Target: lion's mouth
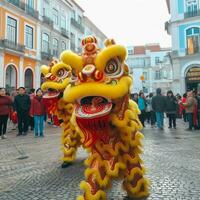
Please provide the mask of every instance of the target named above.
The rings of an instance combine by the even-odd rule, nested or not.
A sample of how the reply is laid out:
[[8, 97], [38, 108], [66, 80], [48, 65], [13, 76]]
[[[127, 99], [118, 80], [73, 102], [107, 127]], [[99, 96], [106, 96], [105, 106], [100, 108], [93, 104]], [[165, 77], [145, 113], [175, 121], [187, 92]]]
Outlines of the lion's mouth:
[[104, 142], [108, 142], [109, 133], [108, 135], [109, 119], [109, 115], [111, 111], [112, 107], [112, 103], [109, 99], [99, 96], [88, 96], [83, 98], [78, 101], [77, 102], [75, 110], [76, 117], [76, 121], [79, 127], [82, 131], [84, 135], [84, 140], [83, 142], [85, 146], [89, 146], [93, 145], [96, 141], [100, 140]]
[[46, 91], [44, 91], [43, 98], [48, 99], [55, 98], [59, 96], [60, 92], [54, 89], [49, 89]]
[[86, 118], [88, 119], [95, 118], [107, 115], [109, 114], [112, 108], [112, 103], [109, 99], [99, 96], [88, 96], [79, 100], [76, 106], [76, 108], [75, 112], [77, 117], [80, 118]]

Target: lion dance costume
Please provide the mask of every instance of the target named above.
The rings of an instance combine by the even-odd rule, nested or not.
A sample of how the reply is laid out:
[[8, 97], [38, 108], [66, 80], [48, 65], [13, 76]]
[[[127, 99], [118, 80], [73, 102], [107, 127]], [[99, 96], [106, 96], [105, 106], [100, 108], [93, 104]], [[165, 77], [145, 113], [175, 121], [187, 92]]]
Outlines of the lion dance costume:
[[149, 184], [148, 180], [144, 176], [145, 172], [140, 155], [142, 153], [141, 146], [141, 140], [143, 136], [139, 131], [142, 127], [138, 118], [139, 110], [136, 103], [129, 99], [129, 91], [132, 81], [128, 67], [125, 63], [126, 53], [125, 47], [120, 45], [115, 44], [114, 40], [106, 40], [104, 49], [98, 49], [96, 37], [89, 36], [82, 40], [82, 46], [83, 52], [79, 55], [70, 51], [65, 51], [61, 54], [59, 62], [54, 61], [48, 66], [42, 66], [42, 72], [45, 77], [45, 81], [42, 86], [43, 90], [50, 89], [47, 96], [50, 98], [56, 98], [60, 92], [64, 94], [59, 100], [55, 100], [51, 107], [57, 115], [63, 121], [61, 125], [63, 129], [62, 139], [63, 151], [63, 160], [68, 163], [74, 162], [77, 149], [81, 144], [90, 154], [85, 162], [86, 167], [85, 174], [86, 180], [81, 182], [80, 187], [84, 192], [83, 196], [79, 196], [77, 200], [106, 200], [106, 191], [111, 185], [111, 179], [118, 178], [123, 179], [123, 187], [129, 198], [138, 198], [148, 196]]

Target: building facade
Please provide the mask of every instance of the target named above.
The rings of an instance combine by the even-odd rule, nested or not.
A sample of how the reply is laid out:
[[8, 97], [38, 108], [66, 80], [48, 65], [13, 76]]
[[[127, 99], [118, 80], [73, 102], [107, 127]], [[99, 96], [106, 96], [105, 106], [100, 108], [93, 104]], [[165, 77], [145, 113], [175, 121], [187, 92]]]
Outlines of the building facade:
[[161, 48], [159, 44], [146, 44], [148, 45], [140, 46], [129, 46], [128, 49], [128, 56], [127, 63], [130, 69], [134, 82], [133, 86], [131, 89], [131, 93], [139, 92], [139, 91], [143, 90], [144, 93], [147, 94], [151, 92], [155, 92], [156, 88], [160, 87], [161, 88], [163, 93], [167, 93], [167, 90], [171, 89], [172, 79], [173, 78], [172, 69], [169, 57], [170, 48]]
[[0, 3], [0, 64], [1, 62], [0, 71], [1, 77], [0, 82], [0, 86], [4, 86], [10, 91], [14, 88], [20, 86], [24, 86], [30, 88], [36, 85], [37, 80], [35, 75], [39, 69], [38, 61], [37, 56], [37, 48], [38, 50], [37, 41], [37, 23], [39, 14], [36, 10], [37, 6], [37, 1], [11, 1], [2, 0]]
[[[43, 64], [48, 64], [53, 57], [58, 58], [61, 52], [66, 49], [70, 49], [78, 53], [82, 50], [80, 46], [82, 39], [86, 34], [85, 30], [96, 30], [90, 33], [98, 35], [104, 35], [93, 23], [88, 23], [89, 19], [84, 25], [84, 10], [73, 0], [0, 0], [0, 64], [0, 74], [4, 77], [0, 79], [0, 87], [6, 87], [7, 91], [11, 91], [15, 88], [22, 86], [26, 87], [27, 89], [40, 87], [42, 79], [40, 71], [40, 66]], [[99, 37], [100, 43], [102, 43], [102, 37]], [[87, 23], [90, 27], [87, 28]], [[92, 29], [91, 26], [95, 26]]]
[[172, 51], [171, 55], [174, 73], [174, 80], [173, 87], [175, 91], [183, 93], [187, 90], [190, 89], [200, 90], [200, 0], [166, 0], [169, 12], [171, 16], [169, 21], [165, 23], [165, 27], [167, 31], [172, 37]]

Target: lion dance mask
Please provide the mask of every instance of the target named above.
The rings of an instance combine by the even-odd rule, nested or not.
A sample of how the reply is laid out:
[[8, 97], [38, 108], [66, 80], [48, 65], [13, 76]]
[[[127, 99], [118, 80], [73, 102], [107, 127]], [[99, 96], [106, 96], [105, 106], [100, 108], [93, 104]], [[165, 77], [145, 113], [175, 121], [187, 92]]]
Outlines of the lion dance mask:
[[60, 93], [64, 94], [59, 100], [55, 100], [53, 105], [54, 111], [63, 122], [61, 125], [63, 129], [62, 139], [63, 149], [63, 160], [69, 163], [73, 162], [75, 158], [77, 149], [80, 145], [88, 151], [89, 155], [85, 162], [86, 167], [85, 174], [86, 180], [81, 182], [80, 187], [84, 192], [83, 196], [79, 196], [77, 200], [106, 200], [106, 191], [111, 185], [111, 180], [115, 178], [123, 179], [123, 187], [129, 198], [139, 198], [148, 196], [149, 184], [148, 180], [144, 177], [145, 171], [139, 154], [142, 154], [141, 146], [142, 148], [141, 140], [143, 136], [139, 131], [142, 127], [138, 118], [139, 110], [137, 106], [129, 97], [129, 92], [132, 81], [128, 67], [125, 63], [126, 53], [126, 47], [115, 44], [114, 40], [106, 40], [104, 49], [98, 49], [96, 37], [90, 36], [82, 40], [82, 54], [78, 55], [70, 51], [64, 51], [60, 57], [60, 62], [53, 62], [48, 66], [42, 66], [42, 72], [45, 78], [42, 88], [44, 90], [50, 89], [48, 97], [55, 98]]

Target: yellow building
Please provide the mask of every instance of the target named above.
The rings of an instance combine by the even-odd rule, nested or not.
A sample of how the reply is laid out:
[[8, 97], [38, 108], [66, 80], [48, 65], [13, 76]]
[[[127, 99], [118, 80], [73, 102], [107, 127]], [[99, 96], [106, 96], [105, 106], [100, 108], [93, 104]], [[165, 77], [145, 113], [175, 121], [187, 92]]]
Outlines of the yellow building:
[[38, 13], [35, 8], [37, 8], [37, 1], [31, 0], [1, 0], [0, 3], [0, 77], [0, 87], [6, 87], [8, 91], [9, 91], [20, 86], [24, 86], [29, 89], [36, 86], [35, 74], [37, 70], [38, 66], [37, 61], [37, 29]]

